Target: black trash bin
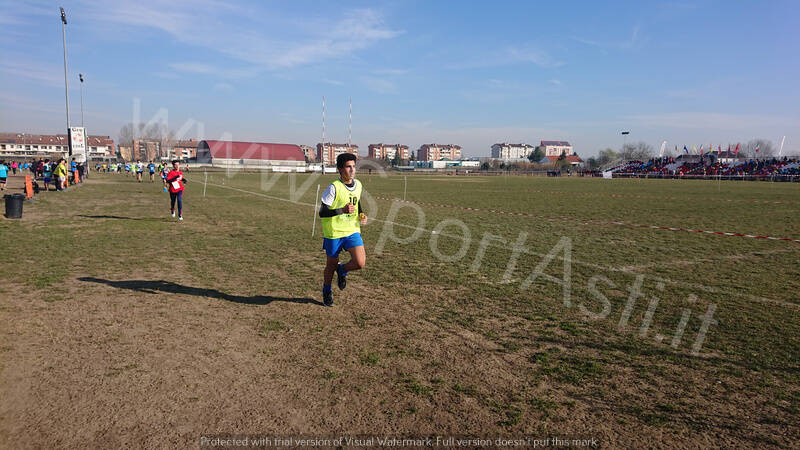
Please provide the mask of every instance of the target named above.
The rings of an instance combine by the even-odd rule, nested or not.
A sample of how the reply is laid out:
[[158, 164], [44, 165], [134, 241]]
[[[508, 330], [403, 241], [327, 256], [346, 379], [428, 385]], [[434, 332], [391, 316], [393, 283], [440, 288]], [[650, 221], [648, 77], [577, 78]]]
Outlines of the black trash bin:
[[22, 217], [23, 205], [25, 198], [24, 194], [13, 194], [4, 196], [5, 202], [5, 217], [12, 219], [19, 219]]

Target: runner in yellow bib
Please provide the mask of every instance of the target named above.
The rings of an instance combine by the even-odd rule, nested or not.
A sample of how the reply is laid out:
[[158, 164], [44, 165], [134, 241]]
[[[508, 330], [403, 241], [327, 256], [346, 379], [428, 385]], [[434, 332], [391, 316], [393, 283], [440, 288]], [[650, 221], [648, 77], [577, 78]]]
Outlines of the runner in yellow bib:
[[[366, 256], [359, 226], [368, 223], [360, 201], [362, 189], [361, 183], [355, 179], [355, 167], [356, 155], [349, 153], [344, 153], [337, 157], [337, 168], [341, 177], [330, 185], [323, 193], [319, 215], [321, 219], [324, 238], [323, 247], [326, 253], [326, 266], [324, 270], [323, 297], [324, 306], [333, 306], [331, 284], [334, 272], [337, 274], [337, 285], [341, 291], [346, 287], [346, 276], [351, 271], [362, 269], [365, 264]], [[351, 260], [346, 264], [339, 264], [339, 254], [343, 248], [351, 254]]]

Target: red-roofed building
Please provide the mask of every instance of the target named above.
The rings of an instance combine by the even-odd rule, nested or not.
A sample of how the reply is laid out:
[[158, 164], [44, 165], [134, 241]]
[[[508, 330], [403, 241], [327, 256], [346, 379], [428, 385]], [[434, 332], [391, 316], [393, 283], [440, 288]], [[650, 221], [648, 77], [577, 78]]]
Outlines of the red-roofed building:
[[196, 159], [198, 163], [204, 163], [224, 167], [238, 167], [301, 166], [305, 166], [305, 157], [303, 151], [298, 145], [286, 144], [208, 140], [198, 142]]
[[[68, 152], [68, 140], [66, 134], [56, 135], [44, 135], [20, 133], [0, 133], [0, 155], [6, 158], [49, 158], [58, 155], [66, 156]], [[114, 140], [107, 136], [88, 136], [86, 143], [90, 159], [101, 159], [115, 156]]]

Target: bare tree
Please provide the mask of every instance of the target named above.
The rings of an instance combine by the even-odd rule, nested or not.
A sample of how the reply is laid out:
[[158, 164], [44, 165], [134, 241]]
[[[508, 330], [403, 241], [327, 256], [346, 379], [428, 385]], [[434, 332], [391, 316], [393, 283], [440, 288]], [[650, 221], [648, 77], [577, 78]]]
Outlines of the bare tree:
[[163, 122], [159, 122], [149, 125], [144, 131], [145, 138], [152, 141], [157, 141], [159, 144], [159, 148], [160, 156], [168, 156], [171, 152], [172, 142], [176, 133], [168, 128]]
[[122, 126], [119, 132], [118, 139], [118, 145], [127, 146], [131, 146], [135, 137], [134, 128], [133, 123], [129, 123], [123, 126]]
[[[771, 140], [760, 139], [754, 139], [743, 145], [740, 151], [740, 156], [755, 158], [760, 158], [771, 157], [775, 155], [775, 147]], [[757, 148], [759, 152], [755, 152]]]
[[133, 146], [134, 140], [141, 137], [141, 132], [135, 128], [133, 123], [129, 123], [122, 126], [119, 132], [118, 139], [118, 156], [128, 160], [132, 157], [132, 153], [123, 155], [122, 147], [126, 147], [132, 150]]
[[620, 158], [619, 154], [609, 147], [604, 150], [600, 150], [598, 155], [597, 162], [599, 167], [601, 167], [614, 162]]
[[640, 160], [644, 161], [650, 159], [653, 155], [653, 147], [642, 141], [626, 144], [625, 145], [619, 155], [619, 158], [629, 161], [632, 160]]
[[174, 132], [167, 129], [167, 127], [162, 121], [148, 125], [139, 122], [135, 128], [133, 123], [126, 124], [120, 129], [119, 136], [119, 142], [122, 144], [131, 144], [134, 139], [161, 140], [174, 136]]
[[169, 148], [175, 135], [174, 131], [168, 129], [165, 123], [161, 122], [157, 122], [148, 125], [144, 123], [138, 123], [135, 127], [133, 123], [125, 124], [120, 130], [118, 138], [118, 145], [128, 147], [132, 147], [135, 139], [151, 141], [158, 141], [161, 156], [165, 156], [169, 154]]

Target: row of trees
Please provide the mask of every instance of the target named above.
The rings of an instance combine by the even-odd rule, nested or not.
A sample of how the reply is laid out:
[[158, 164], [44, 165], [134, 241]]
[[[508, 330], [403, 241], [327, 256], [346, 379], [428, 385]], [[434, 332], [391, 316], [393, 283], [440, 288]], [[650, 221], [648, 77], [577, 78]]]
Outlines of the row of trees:
[[142, 139], [160, 141], [163, 143], [174, 138], [175, 132], [168, 129], [166, 125], [162, 122], [147, 125], [144, 123], [139, 123], [135, 126], [133, 123], [129, 123], [120, 128], [118, 139], [118, 145], [129, 146], [133, 145], [134, 139]]
[[118, 146], [132, 147], [135, 139], [142, 139], [152, 141], [157, 141], [160, 143], [159, 147], [161, 151], [169, 153], [171, 141], [175, 139], [175, 131], [169, 130], [165, 123], [161, 122], [149, 124], [141, 123], [135, 124], [129, 123], [121, 127], [118, 137]]

